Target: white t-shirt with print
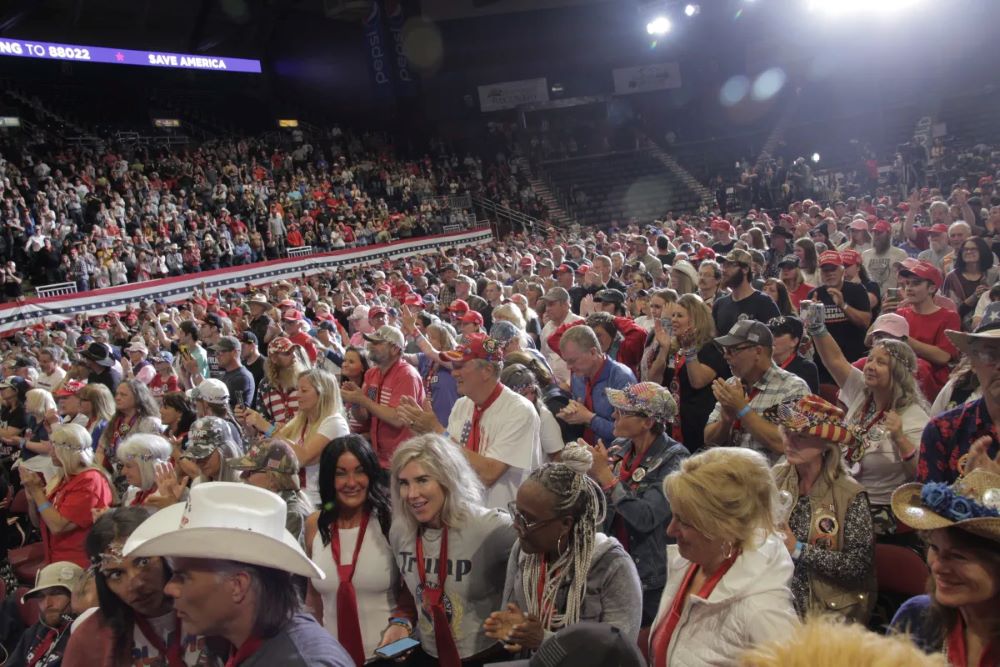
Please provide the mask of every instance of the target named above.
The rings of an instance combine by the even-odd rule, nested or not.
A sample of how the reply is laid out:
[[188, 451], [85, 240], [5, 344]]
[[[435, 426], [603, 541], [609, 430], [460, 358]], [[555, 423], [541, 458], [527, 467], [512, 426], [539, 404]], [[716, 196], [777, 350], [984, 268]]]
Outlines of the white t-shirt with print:
[[[505, 509], [509, 501], [514, 500], [518, 488], [532, 470], [541, 465], [543, 460], [540, 436], [540, 418], [534, 407], [526, 398], [503, 386], [501, 393], [494, 402], [483, 414], [480, 421], [479, 454], [510, 466], [491, 487], [487, 488], [483, 504], [487, 507]], [[453, 407], [448, 420], [448, 434], [463, 447], [467, 443], [475, 404], [467, 397], [460, 397]]]
[[[860, 462], [860, 469], [853, 477], [866, 488], [871, 505], [889, 505], [893, 491], [902, 484], [912, 481], [887, 433], [884, 437], [868, 449]], [[852, 368], [847, 380], [840, 391], [840, 400], [848, 407], [846, 418], [848, 425], [862, 421], [865, 402], [865, 388], [864, 373], [856, 368]], [[912, 404], [900, 413], [903, 431], [906, 436], [914, 446], [918, 447], [924, 427], [928, 421], [928, 415], [918, 404]]]

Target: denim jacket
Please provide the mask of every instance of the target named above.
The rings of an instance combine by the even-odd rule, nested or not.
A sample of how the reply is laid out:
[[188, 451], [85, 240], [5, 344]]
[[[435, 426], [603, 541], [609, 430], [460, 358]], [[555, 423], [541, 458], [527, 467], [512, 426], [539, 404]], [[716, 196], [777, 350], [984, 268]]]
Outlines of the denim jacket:
[[[665, 477], [679, 467], [682, 461], [690, 455], [685, 447], [665, 434], [661, 434], [651, 444], [633, 478], [614, 485], [606, 494], [608, 509], [602, 532], [616, 537], [616, 518], [621, 516], [627, 536], [627, 550], [637, 568], [643, 590], [655, 590], [663, 587], [666, 581], [666, 529], [672, 515], [670, 507], [662, 488]], [[609, 449], [615, 476], [619, 475], [623, 461], [629, 459], [633, 448], [632, 441], [625, 439], [616, 439]]]

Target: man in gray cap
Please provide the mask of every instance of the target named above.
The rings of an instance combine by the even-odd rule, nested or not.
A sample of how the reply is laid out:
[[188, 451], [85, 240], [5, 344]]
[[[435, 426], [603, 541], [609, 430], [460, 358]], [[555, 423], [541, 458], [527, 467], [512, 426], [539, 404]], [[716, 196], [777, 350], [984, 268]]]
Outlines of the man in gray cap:
[[717, 403], [708, 420], [705, 430], [705, 445], [743, 446], [756, 450], [768, 456], [773, 465], [784, 452], [784, 443], [778, 427], [763, 417], [764, 410], [773, 405], [795, 400], [811, 393], [803, 379], [778, 367], [772, 360], [773, 336], [768, 326], [761, 322], [749, 319], [737, 321], [727, 335], [715, 339], [734, 375], [727, 380], [715, 379], [712, 387]]
[[255, 389], [255, 381], [253, 376], [247, 368], [242, 364], [241, 345], [239, 340], [232, 336], [221, 336], [216, 345], [216, 356], [219, 367], [222, 374], [220, 379], [225, 383], [229, 391], [229, 399], [230, 407], [245, 406], [252, 405]]
[[541, 350], [547, 360], [555, 378], [559, 384], [568, 386], [571, 374], [569, 369], [557, 350], [553, 350], [548, 344], [548, 339], [563, 324], [584, 321], [582, 317], [571, 312], [569, 291], [562, 287], [552, 287], [540, 298], [545, 304], [546, 323], [541, 332]]

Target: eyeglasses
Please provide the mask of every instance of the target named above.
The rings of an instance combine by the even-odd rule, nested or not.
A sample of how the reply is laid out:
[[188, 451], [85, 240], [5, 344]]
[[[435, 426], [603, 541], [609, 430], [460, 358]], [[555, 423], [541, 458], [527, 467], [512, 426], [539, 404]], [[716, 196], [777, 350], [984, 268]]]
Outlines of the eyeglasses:
[[722, 347], [722, 354], [725, 356], [734, 356], [737, 354], [746, 350], [753, 349], [757, 347], [756, 345], [742, 345], [744, 346]]
[[517, 508], [516, 501], [510, 501], [507, 505], [508, 512], [512, 518], [515, 529], [522, 533], [527, 534], [542, 526], [562, 518], [560, 516], [552, 517], [548, 519], [539, 520], [529, 523], [522, 513]]

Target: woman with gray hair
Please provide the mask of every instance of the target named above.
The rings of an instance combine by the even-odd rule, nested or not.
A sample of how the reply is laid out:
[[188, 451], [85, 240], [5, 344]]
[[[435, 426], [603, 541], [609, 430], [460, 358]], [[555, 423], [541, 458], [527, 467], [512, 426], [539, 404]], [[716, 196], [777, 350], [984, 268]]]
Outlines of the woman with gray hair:
[[534, 651], [557, 630], [584, 621], [606, 623], [618, 629], [625, 638], [634, 642], [639, 634], [642, 600], [639, 577], [632, 560], [617, 540], [597, 531], [605, 519], [606, 505], [604, 493], [588, 473], [592, 465], [592, 453], [586, 445], [572, 444], [564, 449], [560, 462], [546, 464], [534, 471], [518, 490], [517, 498], [509, 507], [519, 539], [509, 558], [504, 593], [505, 608], [491, 614], [484, 624], [487, 636], [502, 641], [507, 651]]
[[30, 517], [42, 532], [46, 564], [59, 561], [70, 561], [86, 568], [90, 564], [83, 544], [94, 519], [94, 510], [101, 510], [112, 505], [114, 496], [109, 480], [103, 471], [95, 465], [90, 433], [79, 424], [56, 425], [51, 436], [52, 449], [50, 454], [53, 465], [61, 470], [47, 483], [36, 473], [20, 467], [21, 480], [29, 499]]
[[896, 487], [913, 480], [916, 474], [918, 453], [923, 430], [928, 421], [928, 407], [916, 381], [917, 357], [907, 342], [883, 338], [872, 345], [864, 371], [857, 369], [846, 359], [837, 342], [822, 322], [812, 322], [809, 328], [816, 351], [840, 389], [840, 399], [847, 408], [845, 421], [857, 436], [856, 445], [844, 447], [845, 463], [854, 478], [868, 493], [875, 533], [878, 538], [895, 535], [897, 524], [891, 510], [891, 496]]
[[129, 436], [118, 448], [116, 456], [121, 466], [122, 472], [129, 485], [122, 499], [122, 507], [143, 506], [155, 511], [155, 506], [145, 504], [145, 499], [157, 491], [156, 464], [165, 464], [171, 460], [172, 446], [164, 437], [154, 434], [140, 433]]
[[540, 420], [540, 437], [543, 453], [552, 461], [558, 461], [565, 444], [559, 422], [542, 400], [543, 396], [537, 379], [530, 369], [519, 363], [505, 364], [500, 376], [500, 380], [505, 386], [528, 399], [537, 410]]
[[[394, 614], [414, 627], [427, 661], [447, 667], [459, 667], [464, 662], [477, 664], [502, 659], [503, 651], [497, 643], [482, 633], [481, 626], [491, 612], [500, 606], [505, 567], [516, 536], [510, 517], [506, 513], [482, 507], [483, 486], [458, 447], [438, 434], [427, 434], [403, 441], [392, 457], [390, 485], [394, 520], [390, 529], [389, 540], [405, 585], [422, 611]], [[445, 609], [452, 611], [450, 619]]]

